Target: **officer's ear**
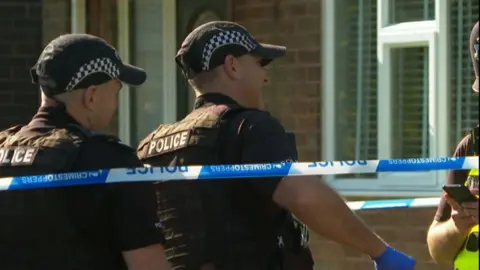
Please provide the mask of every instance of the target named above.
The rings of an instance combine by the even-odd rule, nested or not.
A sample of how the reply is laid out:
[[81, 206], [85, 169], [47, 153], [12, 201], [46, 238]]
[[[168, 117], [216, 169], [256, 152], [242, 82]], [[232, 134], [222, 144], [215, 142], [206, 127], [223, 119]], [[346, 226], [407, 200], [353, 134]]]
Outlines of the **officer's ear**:
[[83, 100], [84, 106], [88, 108], [88, 109], [92, 109], [99, 100], [98, 99], [98, 87], [94, 85], [87, 87], [84, 91]]
[[227, 55], [225, 58], [223, 67], [228, 76], [233, 80], [237, 80], [241, 78], [242, 76], [242, 68], [238, 59], [232, 55]]

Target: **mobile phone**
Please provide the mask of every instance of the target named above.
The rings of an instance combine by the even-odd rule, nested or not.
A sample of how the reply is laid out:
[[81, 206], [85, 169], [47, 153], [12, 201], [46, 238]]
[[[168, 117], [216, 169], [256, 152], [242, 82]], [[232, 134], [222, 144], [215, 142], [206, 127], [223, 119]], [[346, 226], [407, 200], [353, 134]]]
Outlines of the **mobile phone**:
[[467, 202], [477, 202], [478, 198], [474, 195], [471, 192], [466, 186], [459, 184], [448, 184], [443, 186], [443, 190], [452, 198], [457, 202], [460, 204]]

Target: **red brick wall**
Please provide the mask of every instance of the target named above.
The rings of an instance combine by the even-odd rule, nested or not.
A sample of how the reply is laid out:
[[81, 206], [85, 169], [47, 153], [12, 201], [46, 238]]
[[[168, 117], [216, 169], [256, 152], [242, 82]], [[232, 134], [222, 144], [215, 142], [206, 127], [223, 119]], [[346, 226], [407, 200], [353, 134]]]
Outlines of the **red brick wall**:
[[41, 0], [1, 0], [0, 5], [0, 103], [0, 129], [28, 121], [38, 105], [39, 97], [37, 89], [30, 83], [29, 70], [35, 63], [41, 50], [42, 23], [41, 18]]
[[320, 42], [321, 24], [321, 0], [232, 0], [231, 6], [233, 19], [250, 29], [257, 38], [264, 42], [283, 44], [287, 46], [288, 52], [284, 59], [272, 63], [270, 77], [271, 81], [264, 93], [267, 108], [282, 121], [286, 128], [296, 132], [298, 149], [302, 160], [319, 160], [321, 156], [321, 147], [320, 143], [321, 137], [321, 94], [320, 90], [321, 84], [321, 46]]
[[56, 36], [70, 31], [70, 0], [1, 0], [0, 5], [0, 94], [0, 130], [14, 125], [28, 122], [35, 112], [39, 104], [40, 96], [38, 88], [31, 83], [29, 71], [36, 61], [44, 46]]
[[[286, 45], [288, 50], [287, 57], [274, 63], [270, 69], [271, 82], [264, 95], [267, 107], [289, 129], [296, 132], [298, 148], [301, 160], [321, 160], [321, 154], [321, 61], [321, 0], [231, 0], [230, 11], [232, 19], [244, 25], [261, 41]], [[420, 209], [373, 211], [364, 211], [358, 212], [359, 216], [381, 236], [392, 245], [416, 257], [419, 263], [416, 270], [433, 270], [452, 269], [447, 267], [443, 268], [433, 263], [426, 247], [426, 231], [432, 220], [435, 209]], [[372, 264], [368, 258], [358, 253], [317, 236], [313, 234], [311, 242], [316, 262], [316, 269], [341, 270], [372, 270]]]

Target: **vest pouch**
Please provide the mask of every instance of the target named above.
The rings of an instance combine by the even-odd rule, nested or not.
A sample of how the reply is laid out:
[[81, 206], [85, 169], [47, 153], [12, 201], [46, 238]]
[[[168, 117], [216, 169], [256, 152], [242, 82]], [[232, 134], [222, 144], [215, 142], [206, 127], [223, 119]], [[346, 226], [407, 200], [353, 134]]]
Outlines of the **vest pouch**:
[[299, 253], [298, 254], [292, 253], [287, 253], [284, 258], [283, 263], [282, 270], [312, 270], [313, 268], [314, 263], [312, 259], [312, 255], [311, 253], [308, 249], [304, 249]]
[[308, 228], [301, 222], [294, 217], [292, 213], [287, 213], [281, 233], [283, 240], [284, 247], [281, 250], [282, 270], [311, 270], [314, 263], [311, 256], [311, 253], [307, 247], [308, 243]]

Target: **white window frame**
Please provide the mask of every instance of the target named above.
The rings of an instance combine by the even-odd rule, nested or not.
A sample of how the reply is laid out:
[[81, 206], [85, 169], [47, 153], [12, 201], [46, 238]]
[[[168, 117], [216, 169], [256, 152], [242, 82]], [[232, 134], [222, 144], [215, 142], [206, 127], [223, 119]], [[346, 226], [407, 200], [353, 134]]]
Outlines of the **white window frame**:
[[[130, 0], [119, 0], [117, 6], [118, 26], [117, 47], [119, 54], [123, 61], [127, 64], [131, 62], [130, 51], [130, 6]], [[131, 89], [128, 84], [124, 84], [122, 89], [119, 94], [118, 121], [118, 134], [120, 139], [125, 143], [132, 146], [131, 135]]]
[[[436, 52], [436, 25], [435, 21], [424, 21], [420, 22], [407, 22], [380, 28], [378, 34], [378, 85], [377, 89], [378, 103], [377, 121], [378, 125], [378, 144], [377, 146], [379, 159], [391, 159], [393, 142], [392, 137], [393, 129], [391, 124], [393, 119], [391, 107], [393, 107], [392, 92], [395, 90], [392, 83], [393, 77], [392, 51], [396, 48], [425, 47], [429, 49], [428, 57], [429, 65], [428, 75], [429, 83], [428, 107], [429, 113], [428, 125], [429, 149], [429, 157], [433, 157], [437, 156], [437, 140], [436, 120], [438, 116], [436, 106]], [[378, 174], [379, 185], [391, 188], [396, 187], [436, 187], [436, 171], [431, 171], [427, 172], [381, 173]]]
[[[429, 157], [449, 156], [449, 137], [448, 126], [450, 115], [448, 96], [449, 96], [448, 37], [448, 1], [436, 0], [435, 20], [427, 21], [410, 22], [388, 25], [389, 19], [389, 5], [392, 0], [377, 0], [377, 8], [378, 88], [378, 124], [378, 159], [388, 159], [392, 157], [391, 124], [391, 98], [392, 86], [391, 75], [392, 71], [391, 52], [392, 48], [429, 47], [429, 124]], [[386, 197], [409, 196], [435, 196], [439, 194], [446, 175], [444, 171], [435, 172], [389, 173], [377, 174], [376, 178], [345, 179], [340, 177], [326, 176], [325, 180], [344, 196], [367, 196]], [[328, 68], [323, 68], [323, 96], [322, 100], [323, 114], [323, 160], [333, 160], [335, 156], [335, 123], [341, 119], [335, 119], [335, 72], [336, 68], [335, 53], [336, 46], [335, 41], [335, 0], [324, 0], [323, 5], [323, 34], [322, 38], [323, 50], [323, 66]]]
[[[163, 77], [162, 87], [163, 91], [163, 98], [160, 104], [163, 109], [163, 115], [162, 122], [172, 122], [176, 121], [177, 90], [176, 73], [176, 64], [173, 57], [176, 53], [176, 5], [175, 0], [166, 0], [159, 3], [163, 5], [163, 12], [161, 16], [163, 26], [162, 31], [162, 40], [169, 42], [164, 42], [163, 52], [164, 54], [162, 65]], [[131, 63], [130, 48], [130, 0], [119, 0], [117, 13], [118, 17], [118, 44], [117, 48], [124, 63]], [[119, 138], [125, 143], [129, 145], [133, 144], [131, 136], [132, 132], [131, 127], [131, 88], [125, 84], [119, 95], [118, 124], [118, 129]], [[71, 33], [86, 33], [86, 0], [71, 0]]]

